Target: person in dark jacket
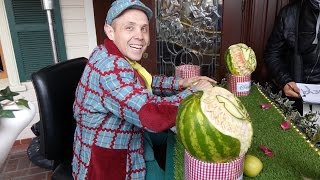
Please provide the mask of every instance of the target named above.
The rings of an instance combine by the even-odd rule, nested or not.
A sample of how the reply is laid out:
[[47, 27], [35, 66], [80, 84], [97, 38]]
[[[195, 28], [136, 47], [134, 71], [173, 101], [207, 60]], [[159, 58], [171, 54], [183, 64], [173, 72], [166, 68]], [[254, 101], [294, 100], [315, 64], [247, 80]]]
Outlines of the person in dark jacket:
[[287, 5], [281, 9], [274, 25], [274, 27], [265, 49], [264, 58], [268, 71], [271, 75], [274, 81], [283, 91], [287, 97], [300, 98], [300, 91], [296, 84], [297, 82], [301, 83], [316, 84], [320, 84], [320, 71], [319, 52], [320, 48], [319, 41], [320, 36], [319, 33], [320, 17], [319, 13], [320, 5], [320, 0], [298, 0]]

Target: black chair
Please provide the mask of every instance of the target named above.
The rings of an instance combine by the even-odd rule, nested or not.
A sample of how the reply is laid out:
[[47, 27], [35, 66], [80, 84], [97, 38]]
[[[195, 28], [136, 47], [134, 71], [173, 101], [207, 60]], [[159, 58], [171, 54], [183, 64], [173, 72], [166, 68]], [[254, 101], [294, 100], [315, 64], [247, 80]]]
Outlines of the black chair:
[[67, 179], [72, 179], [71, 168], [71, 164], [73, 149], [73, 140], [75, 127], [76, 123], [73, 117], [73, 104], [75, 97], [75, 91], [85, 66], [87, 62], [86, 58], [82, 57], [57, 63], [44, 68], [32, 74], [31, 78], [36, 94], [39, 108], [40, 118], [40, 153], [49, 160], [53, 160], [54, 164], [54, 170], [52, 175], [52, 179], [62, 180]]

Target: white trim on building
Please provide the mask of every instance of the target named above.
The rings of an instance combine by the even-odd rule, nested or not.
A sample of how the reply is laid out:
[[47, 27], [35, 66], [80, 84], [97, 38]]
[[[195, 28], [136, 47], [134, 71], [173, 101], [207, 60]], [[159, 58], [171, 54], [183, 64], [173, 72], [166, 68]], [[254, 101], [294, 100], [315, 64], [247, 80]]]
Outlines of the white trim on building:
[[26, 87], [20, 83], [20, 80], [17, 67], [16, 60], [12, 43], [12, 40], [8, 22], [8, 20], [5, 8], [4, 0], [0, 0], [0, 40], [2, 47], [4, 59], [6, 66], [8, 78], [8, 82], [12, 91], [25, 91]]

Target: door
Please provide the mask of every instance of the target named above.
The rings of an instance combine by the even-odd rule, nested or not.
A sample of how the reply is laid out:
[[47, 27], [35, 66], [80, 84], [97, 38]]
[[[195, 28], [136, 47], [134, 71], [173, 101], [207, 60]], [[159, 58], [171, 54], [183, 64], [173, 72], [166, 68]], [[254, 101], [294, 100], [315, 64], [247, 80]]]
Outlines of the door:
[[[219, 50], [218, 54], [210, 50], [204, 55], [200, 57], [197, 55], [189, 55], [195, 52], [191, 49], [184, 51], [183, 47], [178, 47], [181, 53], [175, 53], [173, 56], [168, 54], [168, 61], [161, 59], [162, 55], [156, 54], [171, 50], [163, 50], [169, 47], [159, 40], [159, 35], [155, 33], [160, 32], [156, 28], [156, 21], [155, 16], [159, 16], [159, 10], [160, 6], [172, 6], [169, 8], [176, 8], [178, 3], [181, 8], [183, 3], [172, 1], [155, 0], [151, 1], [145, 0], [141, 0], [154, 11], [154, 15], [150, 22], [151, 42], [150, 46], [147, 50], [141, 63], [153, 74], [157, 74], [174, 75], [174, 66], [183, 62], [174, 62], [181, 57], [186, 59], [196, 57], [200, 61], [204, 60], [206, 68], [204, 75], [215, 76], [216, 79], [221, 79], [225, 69], [223, 59], [220, 55], [220, 52], [224, 51], [229, 44], [240, 41], [241, 18], [242, 9], [241, 11], [242, 0], [225, 0], [223, 6], [223, 15], [227, 14], [222, 20], [228, 22], [223, 24], [223, 28], [231, 30], [221, 33], [221, 26], [219, 31], [209, 31], [217, 37], [216, 39], [212, 38], [208, 40], [221, 43], [221, 35], [224, 42], [217, 47], [211, 47]], [[105, 37], [105, 34], [103, 28], [107, 11], [113, 2], [102, 0], [93, 1], [97, 39], [98, 44], [102, 44]], [[200, 7], [201, 5], [200, 1], [195, 2], [195, 7]], [[204, 30], [199, 33], [203, 33], [207, 34]], [[217, 0], [213, 1], [218, 4]], [[236, 19], [240, 17], [240, 21]], [[219, 5], [222, 1], [220, 0]]]
[[[94, 13], [95, 23], [97, 40], [97, 44], [102, 44], [106, 36], [104, 32], [104, 28], [105, 20], [109, 7], [110, 8], [113, 1], [99, 0], [95, 0], [93, 1]], [[155, 26], [155, 17], [154, 15], [150, 21], [150, 46], [148, 47], [141, 60], [141, 64], [152, 74], [157, 74], [156, 58], [156, 47]], [[155, 1], [143, 0], [141, 1], [153, 10], [155, 6]]]
[[[257, 67], [255, 71], [252, 75], [252, 79], [258, 82], [264, 83], [269, 80], [268, 73], [267, 73], [263, 58], [263, 53], [268, 39], [271, 33], [275, 19], [277, 15], [281, 8], [293, 0], [224, 0], [223, 21], [222, 49], [221, 53], [225, 52], [225, 51], [230, 45], [241, 42], [246, 44], [252, 48], [255, 52], [257, 60]], [[223, 76], [226, 74], [225, 62], [223, 58], [221, 58], [221, 64], [220, 75]]]
[[275, 19], [281, 8], [294, 0], [245, 0], [243, 6], [242, 20], [240, 38], [241, 41], [244, 42], [254, 50], [256, 55], [257, 61], [257, 67], [255, 71], [252, 75], [253, 79], [259, 82], [266, 82], [270, 80], [270, 78], [266, 69], [263, 58], [263, 53], [269, 37], [271, 33]]
[[[222, 3], [222, 22], [221, 37], [220, 56], [215, 65], [215, 70], [218, 72], [214, 72], [214, 78], [220, 81], [227, 74], [224, 58], [224, 52], [230, 45], [241, 42], [246, 44], [251, 47], [255, 51], [257, 58], [257, 68], [252, 77], [255, 81], [264, 82], [268, 80], [268, 77], [263, 60], [263, 52], [269, 36], [271, 32], [275, 18], [281, 8], [293, 0], [215, 0], [210, 2], [223, 2]], [[111, 6], [111, 2], [103, 0], [94, 0], [95, 16], [98, 42], [102, 42], [105, 36], [103, 30], [103, 26], [107, 10]], [[156, 49], [161, 50], [161, 47], [156, 46], [156, 36], [155, 17], [151, 21], [151, 27], [150, 31], [154, 33], [151, 36], [152, 43], [147, 52], [150, 57], [148, 61], [143, 61], [148, 70], [151, 69], [153, 74], [158, 74], [156, 57], [157, 59], [158, 57]], [[145, 4], [152, 8], [151, 9], [155, 10], [159, 3], [168, 2], [166, 3], [183, 2], [174, 0], [170, 1], [158, 0], [150, 1], [144, 0]], [[205, 2], [204, 1], [193, 0], [194, 3]], [[177, 8], [174, 5], [173, 8]]]

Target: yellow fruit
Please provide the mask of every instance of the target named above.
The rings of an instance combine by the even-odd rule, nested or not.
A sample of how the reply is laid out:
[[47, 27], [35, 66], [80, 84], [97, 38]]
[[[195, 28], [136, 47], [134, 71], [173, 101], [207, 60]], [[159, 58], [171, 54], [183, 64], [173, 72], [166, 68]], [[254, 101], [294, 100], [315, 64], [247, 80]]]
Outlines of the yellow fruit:
[[244, 174], [249, 177], [256, 177], [261, 171], [263, 167], [263, 165], [260, 159], [252, 155], [247, 155], [245, 156], [244, 167]]

